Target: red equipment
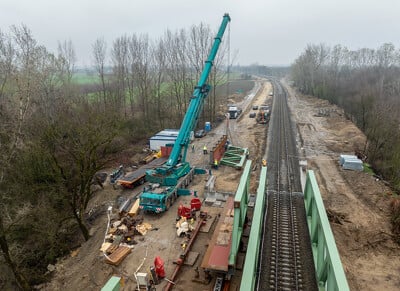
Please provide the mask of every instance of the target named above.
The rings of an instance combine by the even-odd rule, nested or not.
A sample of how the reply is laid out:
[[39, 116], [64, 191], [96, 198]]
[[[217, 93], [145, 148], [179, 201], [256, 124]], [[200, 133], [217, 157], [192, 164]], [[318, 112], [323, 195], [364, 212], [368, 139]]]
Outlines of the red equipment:
[[195, 212], [201, 209], [201, 206], [202, 204], [199, 198], [194, 198], [192, 199], [191, 200], [191, 204], [190, 208], [180, 204], [178, 208], [178, 216], [180, 217], [184, 217], [188, 219], [195, 218], [196, 216]]
[[201, 206], [202, 204], [199, 198], [194, 198], [192, 199], [191, 200], [191, 209], [193, 209], [197, 211], [201, 209]]
[[180, 204], [178, 208], [178, 216], [180, 217], [184, 217], [188, 219], [193, 218], [195, 218], [195, 209], [191, 209], [188, 207], [186, 207], [181, 204]]
[[164, 262], [159, 256], [157, 256], [154, 261], [155, 269], [156, 275], [157, 273], [158, 278], [163, 278], [165, 277]]

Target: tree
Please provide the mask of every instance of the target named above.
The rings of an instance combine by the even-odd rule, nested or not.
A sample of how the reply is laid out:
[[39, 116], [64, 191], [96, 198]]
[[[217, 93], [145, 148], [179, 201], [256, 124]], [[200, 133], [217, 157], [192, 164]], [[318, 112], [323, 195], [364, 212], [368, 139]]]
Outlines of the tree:
[[74, 70], [75, 68], [76, 56], [74, 48], [71, 40], [68, 41], [60, 42], [58, 44], [58, 53], [59, 59], [63, 61], [61, 62], [60, 63], [60, 69], [61, 69], [63, 73], [62, 75], [66, 76], [66, 78], [65, 83], [70, 84], [72, 79]]
[[186, 52], [187, 44], [187, 36], [184, 30], [180, 30], [179, 32], [173, 33], [171, 31], [167, 31], [165, 35], [165, 47], [167, 55], [167, 64], [168, 76], [170, 81], [169, 90], [170, 96], [175, 98], [175, 103], [171, 103], [174, 99], [170, 98], [171, 104], [170, 104], [172, 112], [176, 112], [175, 124], [180, 124], [183, 118], [187, 104], [184, 93], [184, 87], [189, 78], [187, 64], [187, 56]]
[[113, 140], [117, 133], [116, 128], [117, 115], [96, 111], [96, 108], [83, 99], [77, 98], [71, 103], [58, 104], [57, 113], [57, 117], [53, 122], [48, 124], [43, 133], [42, 141], [45, 150], [49, 152], [53, 161], [53, 165], [54, 171], [58, 173], [59, 178], [62, 182], [63, 188], [62, 194], [70, 207], [71, 212], [77, 223], [85, 240], [89, 240], [89, 233], [84, 219], [84, 215], [89, 202], [93, 196], [95, 192], [91, 186], [97, 172], [102, 169], [108, 161], [107, 156], [111, 149]]
[[102, 38], [98, 38], [95, 42], [92, 47], [94, 60], [95, 67], [98, 75], [101, 81], [102, 90], [104, 106], [106, 107], [107, 106], [106, 95], [105, 72], [105, 63], [106, 59], [107, 45], [104, 39]]
[[164, 104], [162, 97], [163, 97], [162, 90], [162, 85], [166, 78], [166, 66], [167, 68], [166, 59], [166, 54], [164, 48], [164, 40], [160, 38], [153, 48], [153, 52], [152, 54], [154, 59], [152, 63], [153, 65], [153, 70], [155, 75], [154, 78], [155, 87], [154, 85], [154, 95], [156, 106], [155, 110], [157, 118], [158, 119], [160, 128], [164, 128], [164, 120], [166, 117], [163, 112], [168, 112], [168, 110], [163, 110]]
[[[29, 29], [25, 26], [17, 27], [12, 27], [13, 35], [11, 36], [2, 35], [1, 50], [1, 75], [2, 84], [0, 104], [1, 108], [0, 119], [0, 136], [1, 140], [0, 145], [0, 181], [0, 246], [5, 262], [12, 271], [14, 275], [18, 287], [24, 290], [31, 290], [29, 283], [14, 261], [11, 254], [7, 234], [8, 229], [7, 224], [12, 223], [5, 214], [9, 212], [7, 205], [10, 198], [6, 185], [9, 178], [8, 173], [23, 143], [23, 129], [31, 104], [31, 91], [33, 87], [30, 82], [32, 70], [34, 69], [35, 51], [37, 47]], [[11, 84], [16, 84], [17, 88], [14, 94], [5, 94], [4, 89], [7, 85], [11, 86]], [[16, 43], [11, 43], [13, 38]], [[14, 50], [16, 58], [14, 59]]]
[[151, 89], [151, 79], [152, 75], [150, 71], [151, 55], [152, 48], [149, 40], [148, 35], [144, 35], [138, 36], [134, 34], [130, 39], [129, 46], [129, 59], [131, 71], [132, 76], [131, 77], [137, 90], [137, 101], [139, 105], [140, 110], [143, 114], [143, 120], [150, 121], [148, 114], [149, 108], [149, 96]]

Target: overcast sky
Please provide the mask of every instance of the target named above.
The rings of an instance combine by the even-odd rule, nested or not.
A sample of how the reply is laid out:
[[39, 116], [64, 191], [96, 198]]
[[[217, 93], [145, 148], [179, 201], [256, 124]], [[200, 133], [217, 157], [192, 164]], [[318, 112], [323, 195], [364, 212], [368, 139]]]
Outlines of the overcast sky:
[[217, 30], [226, 11], [231, 17], [231, 51], [239, 51], [236, 63], [243, 65], [257, 63], [267, 65], [289, 65], [303, 50], [308, 43], [342, 44], [354, 50], [363, 47], [376, 48], [386, 42], [392, 42], [398, 49], [400, 40], [400, 22], [399, 17], [400, 1], [396, 0], [365, 1], [357, 0], [238, 0], [116, 0], [0, 0], [0, 30], [8, 32], [10, 26], [24, 24], [30, 28], [36, 40], [47, 47], [50, 51], [56, 51], [58, 41], [72, 40], [80, 65], [91, 65], [91, 47], [96, 38], [104, 37], [110, 47], [113, 40], [121, 35], [135, 33], [147, 33], [152, 39], [161, 36], [167, 28], [174, 30], [189, 27], [194, 24], [198, 25], [202, 22], [209, 25], [213, 30]]

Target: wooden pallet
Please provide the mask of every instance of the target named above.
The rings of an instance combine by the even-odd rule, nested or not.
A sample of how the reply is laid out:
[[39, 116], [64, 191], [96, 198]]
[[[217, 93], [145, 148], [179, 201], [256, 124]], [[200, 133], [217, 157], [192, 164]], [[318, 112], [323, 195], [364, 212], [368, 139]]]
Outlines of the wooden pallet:
[[106, 263], [117, 266], [118, 265], [122, 262], [125, 257], [131, 252], [131, 248], [123, 246], [119, 246], [112, 254], [106, 257]]

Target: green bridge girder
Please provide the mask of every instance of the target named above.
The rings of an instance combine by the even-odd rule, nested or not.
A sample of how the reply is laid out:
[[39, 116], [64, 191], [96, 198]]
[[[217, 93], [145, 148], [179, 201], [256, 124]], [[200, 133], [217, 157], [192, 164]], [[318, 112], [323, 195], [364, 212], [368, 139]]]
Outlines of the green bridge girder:
[[304, 193], [304, 199], [308, 225], [312, 246], [313, 255], [318, 285], [320, 291], [346, 291], [350, 290], [347, 281], [340, 258], [326, 212], [315, 176], [313, 171], [308, 171]]
[[256, 199], [250, 233], [245, 261], [243, 270], [241, 283], [240, 288], [241, 291], [252, 291], [255, 287], [258, 262], [259, 258], [260, 244], [261, 243], [260, 236], [262, 232], [263, 222], [262, 224], [265, 207], [265, 203], [266, 193], [265, 195], [266, 185], [267, 167], [262, 167], [259, 180], [260, 182], [258, 186]]
[[242, 168], [248, 156], [249, 152], [247, 148], [243, 148], [234, 146], [228, 146], [227, 150], [225, 152], [223, 157], [220, 161], [220, 164], [229, 166], [234, 167], [240, 169]]
[[232, 234], [231, 248], [228, 262], [230, 269], [235, 269], [236, 259], [243, 231], [243, 227], [245, 222], [247, 212], [247, 208], [249, 200], [249, 196], [251, 165], [252, 161], [247, 160], [243, 173], [241, 177], [239, 185], [235, 195], [234, 202], [234, 216]]
[[[329, 222], [327, 217], [326, 212], [316, 180], [315, 176], [313, 171], [308, 171], [304, 193], [304, 198], [308, 227], [310, 234], [313, 255], [318, 285], [320, 291], [350, 291], [347, 281]], [[257, 194], [247, 251], [241, 280], [240, 291], [254, 291], [257, 277], [257, 270], [260, 248], [260, 241], [262, 233], [262, 226], [266, 197], [265, 193], [267, 168], [262, 166]]]

